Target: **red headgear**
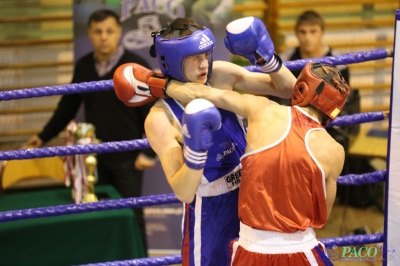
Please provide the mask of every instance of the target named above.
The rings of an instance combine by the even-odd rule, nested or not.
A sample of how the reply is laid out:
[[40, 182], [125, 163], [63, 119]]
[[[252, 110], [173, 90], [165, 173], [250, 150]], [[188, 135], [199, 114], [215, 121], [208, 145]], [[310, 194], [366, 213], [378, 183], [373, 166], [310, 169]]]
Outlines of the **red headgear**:
[[310, 62], [304, 67], [297, 80], [291, 100], [291, 104], [292, 106], [296, 105], [301, 107], [312, 106], [319, 110], [329, 117], [325, 121], [325, 125], [332, 120], [334, 120], [345, 104], [346, 99], [350, 92], [350, 88], [338, 70], [332, 65]]

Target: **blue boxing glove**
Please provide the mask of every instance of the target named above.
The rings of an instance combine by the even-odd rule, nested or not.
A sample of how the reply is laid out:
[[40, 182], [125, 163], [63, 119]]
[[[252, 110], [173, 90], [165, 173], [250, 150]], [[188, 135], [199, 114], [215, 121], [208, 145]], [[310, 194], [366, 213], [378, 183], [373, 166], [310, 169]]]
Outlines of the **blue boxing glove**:
[[246, 17], [244, 18], [238, 19], [231, 22], [226, 26], [226, 33], [227, 35], [224, 40], [226, 48], [233, 54], [242, 56], [249, 60], [251, 64], [259, 66], [262, 71], [266, 73], [278, 72], [282, 65], [282, 61], [278, 55], [274, 51], [274, 45], [264, 24], [260, 19], [253, 17]]
[[185, 108], [182, 120], [183, 125], [182, 130], [184, 141], [184, 159], [187, 166], [193, 169], [200, 169], [204, 168], [207, 158], [208, 149], [212, 146], [212, 133], [221, 127], [221, 116], [217, 108], [210, 102], [204, 99], [195, 99], [188, 104]]

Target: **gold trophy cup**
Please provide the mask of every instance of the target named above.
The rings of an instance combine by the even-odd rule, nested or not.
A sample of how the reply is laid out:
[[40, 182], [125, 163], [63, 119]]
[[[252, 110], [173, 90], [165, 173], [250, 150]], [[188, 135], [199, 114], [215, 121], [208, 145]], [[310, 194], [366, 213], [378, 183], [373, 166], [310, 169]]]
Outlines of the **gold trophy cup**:
[[87, 180], [88, 184], [88, 188], [87, 192], [83, 198], [82, 201], [84, 203], [92, 202], [96, 202], [99, 200], [98, 199], [94, 191], [94, 184], [96, 180], [95, 176], [94, 175], [95, 168], [97, 164], [97, 160], [94, 155], [90, 155], [86, 157], [85, 162], [86, 165], [88, 170]]
[[[82, 159], [85, 158], [84, 160], [86, 167], [86, 172], [87, 174], [86, 179], [88, 184], [86, 193], [82, 192], [83, 196], [82, 201], [84, 203], [93, 202], [97, 202], [98, 200], [94, 190], [94, 185], [96, 181], [95, 172], [97, 161], [95, 154], [91, 154], [86, 156], [80, 155]], [[78, 144], [82, 144], [99, 143], [99, 140], [95, 138], [95, 125], [88, 123], [79, 123], [71, 129], [74, 137], [77, 141]]]

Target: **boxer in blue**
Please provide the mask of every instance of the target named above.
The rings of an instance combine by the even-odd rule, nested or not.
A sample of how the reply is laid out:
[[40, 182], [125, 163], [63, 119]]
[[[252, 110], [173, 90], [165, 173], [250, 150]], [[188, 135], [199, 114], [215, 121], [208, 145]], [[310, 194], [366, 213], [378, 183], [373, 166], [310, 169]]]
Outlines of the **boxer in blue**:
[[[177, 18], [170, 24], [153, 34], [154, 43], [149, 52], [157, 58], [162, 76], [136, 64], [127, 64], [120, 67], [114, 75], [114, 85], [118, 98], [130, 106], [137, 106], [157, 98], [163, 98], [156, 102], [149, 114], [145, 124], [146, 134], [152, 147], [158, 155], [169, 183], [177, 197], [184, 203], [185, 210], [183, 219], [182, 264], [188, 266], [229, 265], [228, 245], [231, 240], [238, 237], [239, 230], [238, 207], [238, 191], [240, 184], [241, 170], [240, 157], [244, 154], [246, 133], [241, 117], [229, 111], [218, 109], [221, 115], [221, 127], [216, 131], [215, 124], [207, 130], [185, 126], [183, 119], [185, 106], [189, 103], [168, 98], [164, 89], [168, 79], [168, 86], [175, 86], [184, 93], [184, 86], [181, 82], [192, 82], [210, 85], [217, 88], [229, 90], [244, 90], [257, 94], [272, 95], [284, 98], [291, 98], [296, 79], [274, 53], [274, 46], [263, 23], [258, 19], [254, 19], [249, 34], [255, 35], [258, 42], [248, 43], [248, 50], [260, 50], [269, 54], [262, 57], [267, 61], [262, 63], [263, 69], [267, 74], [250, 72], [242, 67], [226, 61], [213, 61], [214, 36], [208, 28], [201, 27], [192, 20], [184, 18]], [[233, 53], [236, 45], [243, 45], [242, 40], [231, 39], [226, 41], [227, 48]], [[194, 120], [204, 126], [203, 116]], [[212, 144], [204, 145], [207, 139], [212, 139]], [[190, 141], [194, 139], [194, 143], [203, 143], [196, 146]]]

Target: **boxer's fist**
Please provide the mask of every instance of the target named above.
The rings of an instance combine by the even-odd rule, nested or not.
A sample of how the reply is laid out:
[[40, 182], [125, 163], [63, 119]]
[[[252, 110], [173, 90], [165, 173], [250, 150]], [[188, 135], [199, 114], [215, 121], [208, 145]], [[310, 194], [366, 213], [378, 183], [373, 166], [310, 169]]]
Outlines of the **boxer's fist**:
[[274, 51], [274, 45], [264, 24], [260, 19], [253, 17], [247, 17], [239, 19], [230, 22], [226, 27], [226, 33], [227, 35], [224, 40], [226, 48], [233, 54], [242, 56], [249, 60], [252, 65], [257, 65], [261, 68], [263, 72], [269, 73], [278, 71], [282, 65], [282, 61]]
[[127, 63], [118, 67], [115, 72], [113, 77], [114, 87], [117, 97], [128, 106], [140, 106], [157, 99], [158, 98], [165, 98], [169, 97], [165, 94], [165, 89], [168, 79], [160, 74], [162, 73], [157, 73], [138, 64], [134, 63]]
[[183, 125], [182, 130], [184, 141], [184, 159], [187, 166], [193, 169], [203, 169], [207, 159], [207, 153], [212, 144], [212, 133], [221, 127], [221, 116], [217, 108], [209, 101], [202, 99], [195, 99], [188, 104], [185, 108], [182, 120]]

